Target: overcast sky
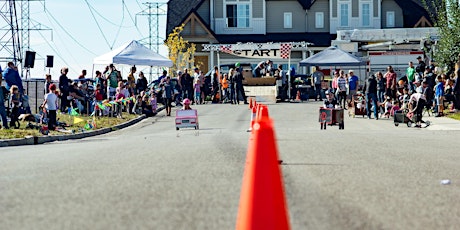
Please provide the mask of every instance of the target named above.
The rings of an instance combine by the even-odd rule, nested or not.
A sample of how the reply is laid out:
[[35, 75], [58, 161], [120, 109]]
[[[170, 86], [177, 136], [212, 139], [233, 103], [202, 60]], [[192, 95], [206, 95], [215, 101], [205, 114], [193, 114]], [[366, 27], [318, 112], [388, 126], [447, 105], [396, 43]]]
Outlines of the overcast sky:
[[[30, 1], [31, 28], [39, 23], [44, 27], [49, 27], [53, 31], [30, 31], [31, 49], [37, 52], [35, 67], [31, 71], [31, 77], [40, 79], [49, 70], [44, 68], [47, 55], [54, 55], [54, 66], [51, 70], [52, 77], [57, 81], [61, 67], [68, 66], [70, 70], [69, 77], [73, 79], [78, 77], [82, 69], [86, 69], [91, 77], [92, 67], [92, 62], [94, 58], [133, 40], [139, 40], [148, 37], [149, 32], [147, 16], [135, 16], [146, 8], [143, 0], [51, 0], [44, 1]], [[160, 23], [159, 27], [161, 40], [165, 39], [166, 21], [166, 16], [160, 16]], [[162, 46], [159, 51], [163, 56], [167, 56], [166, 48]], [[95, 66], [94, 70], [102, 70], [105, 66]], [[163, 7], [166, 13], [166, 3]], [[137, 19], [137, 29], [134, 23]], [[3, 68], [7, 63], [1, 63]]]

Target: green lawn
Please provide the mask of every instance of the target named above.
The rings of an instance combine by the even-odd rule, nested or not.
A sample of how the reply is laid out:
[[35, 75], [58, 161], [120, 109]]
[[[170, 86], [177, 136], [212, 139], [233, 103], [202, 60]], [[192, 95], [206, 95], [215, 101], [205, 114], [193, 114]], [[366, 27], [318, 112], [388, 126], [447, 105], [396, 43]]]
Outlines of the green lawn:
[[[0, 139], [24, 138], [26, 136], [42, 136], [38, 129], [26, 129], [27, 123], [29, 122], [21, 122], [20, 121], [21, 125], [19, 129], [0, 129]], [[92, 123], [93, 119], [92, 117], [82, 116], [71, 116], [64, 114], [58, 114], [58, 121], [63, 122], [71, 126], [66, 128], [66, 130], [73, 130], [77, 132], [85, 129], [85, 124]], [[140, 115], [127, 114], [129, 113], [123, 113], [123, 118], [109, 117], [99, 117], [95, 118], [96, 126], [93, 130], [98, 129], [110, 127], [120, 124], [138, 117]], [[65, 134], [64, 132], [54, 131], [50, 131], [49, 135], [60, 135]], [[75, 118], [84, 120], [80, 123], [74, 124], [74, 120]]]

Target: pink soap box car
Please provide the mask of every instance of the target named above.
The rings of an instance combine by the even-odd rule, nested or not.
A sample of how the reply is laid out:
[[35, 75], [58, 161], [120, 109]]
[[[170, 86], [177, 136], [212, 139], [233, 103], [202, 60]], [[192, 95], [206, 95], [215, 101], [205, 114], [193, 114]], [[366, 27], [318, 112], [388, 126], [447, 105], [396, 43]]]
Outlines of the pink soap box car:
[[178, 130], [181, 128], [192, 128], [199, 129], [198, 117], [197, 110], [193, 109], [189, 110], [176, 110], [175, 125], [176, 123], [176, 130]]

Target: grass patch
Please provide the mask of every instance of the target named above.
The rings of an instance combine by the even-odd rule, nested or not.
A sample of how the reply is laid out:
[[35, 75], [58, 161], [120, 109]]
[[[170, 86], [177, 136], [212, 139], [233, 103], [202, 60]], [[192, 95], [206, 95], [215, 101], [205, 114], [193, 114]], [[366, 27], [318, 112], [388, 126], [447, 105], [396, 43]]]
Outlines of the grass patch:
[[[38, 129], [26, 129], [27, 123], [29, 122], [21, 122], [20, 121], [21, 125], [19, 129], [0, 129], [0, 139], [6, 139], [23, 138], [27, 136], [42, 136]], [[123, 118], [109, 117], [98, 117], [95, 119], [96, 123], [96, 127], [91, 130], [94, 130], [111, 127], [128, 121], [136, 118], [141, 115], [138, 115], [123, 113]], [[66, 128], [66, 130], [78, 132], [85, 129], [85, 125], [88, 123], [92, 123], [93, 118], [85, 116], [78, 116], [75, 118], [80, 118], [85, 121], [75, 124], [74, 123], [75, 117], [64, 114], [58, 114], [57, 117], [60, 122], [64, 122], [71, 126]], [[50, 131], [48, 135], [62, 135], [67, 133], [56, 131]]]
[[450, 113], [449, 111], [445, 111], [444, 114], [448, 115], [446, 116], [448, 117], [456, 120], [460, 120], [460, 113]]

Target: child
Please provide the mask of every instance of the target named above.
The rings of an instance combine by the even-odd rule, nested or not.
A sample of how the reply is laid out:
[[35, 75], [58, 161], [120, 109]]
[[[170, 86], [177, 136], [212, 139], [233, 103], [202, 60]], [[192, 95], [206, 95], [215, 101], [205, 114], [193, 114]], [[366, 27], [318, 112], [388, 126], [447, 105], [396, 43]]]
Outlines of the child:
[[52, 83], [49, 87], [50, 92], [45, 95], [45, 99], [42, 105], [43, 106], [44, 106], [47, 111], [48, 119], [48, 129], [50, 130], [54, 130], [56, 126], [56, 113], [58, 105], [58, 98], [56, 94], [56, 85]]
[[150, 104], [152, 108], [152, 111], [155, 112], [156, 112], [157, 108], [157, 101], [155, 93], [151, 93], [150, 96], [151, 94], [150, 99]]
[[437, 106], [437, 113], [436, 117], [440, 117], [444, 115], [443, 112], [444, 108], [443, 104], [444, 92], [444, 85], [443, 80], [441, 75], [438, 75], [437, 78], [437, 82], [438, 82], [435, 87], [435, 99]]
[[338, 103], [334, 96], [334, 94], [331, 90], [327, 90], [326, 93], [326, 100], [324, 100], [323, 105], [324, 108], [332, 108], [332, 109], [339, 105], [338, 104]]
[[201, 102], [201, 83], [200, 79], [197, 79], [195, 85], [194, 83], [194, 88], [195, 102], [196, 104], [200, 104]]
[[[125, 98], [124, 89], [124, 85], [122, 81], [119, 81], [118, 83], [118, 87], [116, 88], [116, 92], [115, 97], [116, 101], [120, 101]], [[117, 105], [117, 116], [118, 118], [122, 118], [122, 106], [123, 106], [122, 102], [118, 102]]]
[[104, 97], [104, 96], [101, 90], [101, 84], [99, 83], [97, 84], [96, 85], [96, 90], [94, 92], [94, 97], [95, 99], [93, 106], [98, 109], [96, 109], [96, 114], [100, 112], [99, 108], [95, 106], [98, 104], [102, 102]]
[[400, 110], [399, 103], [398, 101], [394, 101], [394, 102], [391, 108], [390, 113], [391, 116], [394, 116], [395, 111], [396, 111]]
[[182, 110], [191, 110], [192, 108], [190, 106], [191, 101], [187, 98], [183, 100], [183, 105]]
[[381, 105], [383, 105], [384, 109], [385, 113], [384, 111], [384, 116], [387, 118], [391, 117], [390, 116], [390, 114], [392, 106], [392, 101], [391, 97], [387, 96], [387, 98], [385, 100]]
[[142, 99], [142, 114], [144, 114], [148, 117], [150, 117], [154, 115], [154, 110], [153, 112], [152, 107], [149, 102], [149, 97], [146, 95], [144, 95]]
[[10, 106], [12, 109], [10, 117], [11, 118], [10, 123], [10, 127], [11, 127], [20, 128], [14, 124], [19, 121], [18, 120], [19, 115], [20, 97], [18, 86], [14, 85], [10, 88]]

